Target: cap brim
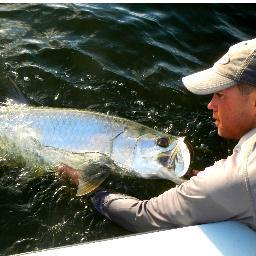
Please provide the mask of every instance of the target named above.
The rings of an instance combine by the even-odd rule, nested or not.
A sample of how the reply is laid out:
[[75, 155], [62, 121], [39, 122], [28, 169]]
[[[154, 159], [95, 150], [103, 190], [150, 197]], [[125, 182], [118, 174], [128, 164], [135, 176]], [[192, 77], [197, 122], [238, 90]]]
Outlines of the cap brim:
[[223, 90], [232, 86], [236, 84], [235, 80], [230, 79], [219, 74], [212, 68], [206, 70], [192, 74], [188, 76], [182, 78], [182, 81], [185, 87], [191, 92], [195, 94], [201, 95], [205, 95], [214, 93]]

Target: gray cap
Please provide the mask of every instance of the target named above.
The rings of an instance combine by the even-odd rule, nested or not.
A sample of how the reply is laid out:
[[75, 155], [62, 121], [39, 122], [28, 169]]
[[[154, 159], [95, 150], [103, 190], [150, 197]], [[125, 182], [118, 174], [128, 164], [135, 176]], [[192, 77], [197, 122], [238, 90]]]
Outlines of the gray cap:
[[203, 71], [192, 74], [181, 79], [186, 88], [193, 93], [201, 95], [211, 94], [225, 89], [237, 84], [251, 84], [256, 86], [256, 38], [254, 39], [240, 42], [230, 47], [227, 53], [214, 64], [213, 67]]

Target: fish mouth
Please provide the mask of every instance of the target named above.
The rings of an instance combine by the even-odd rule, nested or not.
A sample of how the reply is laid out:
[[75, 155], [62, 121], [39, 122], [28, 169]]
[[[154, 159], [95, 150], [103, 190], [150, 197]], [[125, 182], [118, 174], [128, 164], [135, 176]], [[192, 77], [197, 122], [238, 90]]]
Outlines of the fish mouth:
[[193, 147], [191, 143], [190, 144], [190, 140], [189, 142], [186, 136], [184, 139], [184, 143], [185, 143], [189, 151], [190, 155], [191, 162], [193, 160], [195, 155]]
[[179, 178], [185, 177], [188, 172], [189, 172], [189, 168], [191, 161], [191, 151], [193, 157], [193, 152], [192, 145], [183, 137], [184, 138], [179, 138], [177, 144], [176, 148], [177, 152], [175, 156], [175, 160], [174, 165], [175, 166], [174, 170], [175, 176], [177, 176]]
[[194, 154], [193, 148], [191, 144], [184, 137], [180, 138], [179, 138], [175, 147], [168, 151], [164, 152], [161, 153], [158, 158], [158, 162], [164, 167], [168, 169], [169, 171], [174, 173], [177, 178], [180, 178], [185, 177], [189, 170], [189, 166], [191, 161], [191, 158], [193, 158]]

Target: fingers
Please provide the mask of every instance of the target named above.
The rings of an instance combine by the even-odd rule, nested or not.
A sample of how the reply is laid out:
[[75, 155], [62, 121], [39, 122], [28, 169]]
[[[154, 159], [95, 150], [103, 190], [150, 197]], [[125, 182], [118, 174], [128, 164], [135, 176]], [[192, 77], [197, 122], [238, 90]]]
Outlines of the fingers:
[[80, 174], [78, 170], [71, 167], [67, 165], [62, 163], [63, 164], [58, 165], [57, 167], [57, 171], [60, 177], [65, 179], [68, 178], [73, 184], [78, 186], [79, 184], [79, 182]]
[[197, 176], [200, 171], [201, 170], [197, 170], [193, 169], [191, 172], [191, 176]]

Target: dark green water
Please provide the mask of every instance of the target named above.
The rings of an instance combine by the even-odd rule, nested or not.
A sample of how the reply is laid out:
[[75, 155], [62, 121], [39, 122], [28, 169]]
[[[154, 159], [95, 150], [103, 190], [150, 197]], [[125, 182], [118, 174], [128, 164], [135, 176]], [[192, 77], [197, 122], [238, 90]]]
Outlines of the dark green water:
[[[223, 140], [218, 137], [211, 119], [211, 114], [206, 107], [209, 97], [200, 97], [192, 95], [184, 90], [181, 83], [181, 77], [208, 67], [226, 51], [229, 44], [256, 37], [256, 9], [254, 4], [130, 4], [82, 4], [50, 5], [0, 4], [0, 74], [7, 74], [16, 80], [21, 90], [33, 105], [89, 109], [131, 119], [162, 131], [181, 136], [187, 136], [196, 151], [192, 166], [200, 169], [227, 155], [232, 149], [232, 143]], [[129, 233], [104, 218], [93, 209], [88, 198], [74, 198], [75, 189], [69, 183], [59, 180], [51, 174], [26, 182], [19, 182], [23, 167], [15, 166], [0, 165], [0, 254], [5, 255], [120, 236]], [[157, 195], [174, 185], [170, 182], [159, 180], [146, 180], [130, 178], [109, 177], [104, 186], [114, 191], [123, 192], [144, 199]], [[5, 80], [0, 78], [1, 102], [5, 100], [9, 93], [4, 88]]]

